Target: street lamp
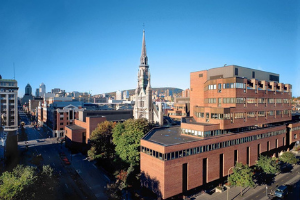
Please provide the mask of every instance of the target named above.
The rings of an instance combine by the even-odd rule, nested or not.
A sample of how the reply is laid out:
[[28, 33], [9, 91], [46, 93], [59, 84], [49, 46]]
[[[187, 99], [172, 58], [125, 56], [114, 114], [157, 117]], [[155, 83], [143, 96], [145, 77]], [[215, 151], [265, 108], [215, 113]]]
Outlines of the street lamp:
[[[233, 169], [234, 167], [235, 166], [231, 167], [228, 169], [227, 183], [228, 185], [229, 183], [229, 173], [230, 169]], [[228, 200], [229, 193], [228, 186], [227, 189], [227, 200]]]
[[267, 190], [268, 188], [266, 184], [266, 186], [266, 198], [267, 196]]

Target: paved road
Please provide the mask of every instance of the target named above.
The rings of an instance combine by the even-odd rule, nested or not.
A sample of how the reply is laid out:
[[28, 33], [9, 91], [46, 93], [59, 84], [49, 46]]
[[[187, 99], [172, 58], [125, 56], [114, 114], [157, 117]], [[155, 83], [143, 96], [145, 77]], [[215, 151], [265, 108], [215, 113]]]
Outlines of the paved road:
[[[92, 163], [88, 161], [84, 155], [80, 154], [72, 154], [62, 145], [57, 143], [57, 138], [49, 138], [50, 134], [46, 132], [43, 128], [36, 128], [32, 126], [30, 121], [24, 113], [20, 110], [21, 121], [25, 121], [25, 131], [27, 135], [27, 141], [23, 141], [19, 142], [19, 147], [21, 154], [21, 163], [32, 165], [30, 161], [33, 155], [41, 154], [43, 158], [42, 164], [51, 166], [56, 172], [61, 174], [59, 185], [60, 190], [58, 190], [57, 199], [108, 199], [104, 192], [106, 185], [109, 181], [108, 177]], [[71, 165], [67, 166], [63, 163], [59, 155], [60, 152], [64, 152], [71, 163]], [[26, 150], [26, 145], [29, 148]]]

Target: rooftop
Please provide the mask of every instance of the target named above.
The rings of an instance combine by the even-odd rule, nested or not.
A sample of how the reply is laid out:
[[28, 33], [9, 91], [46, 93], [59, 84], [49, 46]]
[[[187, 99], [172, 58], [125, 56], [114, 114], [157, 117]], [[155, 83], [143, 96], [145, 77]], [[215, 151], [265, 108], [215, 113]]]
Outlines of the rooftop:
[[67, 125], [66, 127], [73, 130], [84, 130], [86, 129], [82, 127], [74, 124], [72, 125]]
[[180, 126], [173, 126], [175, 127], [167, 128], [159, 128], [153, 129], [142, 139], [149, 141], [159, 144], [163, 146], [168, 146], [183, 143], [196, 141], [203, 140], [200, 138], [196, 138], [194, 137], [181, 135], [181, 131]]

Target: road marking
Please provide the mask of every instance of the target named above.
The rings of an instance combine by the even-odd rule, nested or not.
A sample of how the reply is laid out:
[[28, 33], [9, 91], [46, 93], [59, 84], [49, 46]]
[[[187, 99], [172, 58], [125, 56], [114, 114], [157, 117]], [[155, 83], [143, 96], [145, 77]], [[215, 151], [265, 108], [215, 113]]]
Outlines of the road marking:
[[65, 182], [65, 186], [68, 188], [67, 184]]
[[97, 168], [93, 163], [94, 168], [96, 168], [97, 170]]

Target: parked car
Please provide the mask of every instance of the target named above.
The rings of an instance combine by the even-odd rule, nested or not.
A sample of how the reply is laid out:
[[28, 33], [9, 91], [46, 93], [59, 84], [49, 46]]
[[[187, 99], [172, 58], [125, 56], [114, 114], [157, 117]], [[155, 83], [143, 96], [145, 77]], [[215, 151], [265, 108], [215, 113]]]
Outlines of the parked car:
[[275, 196], [281, 198], [285, 198], [283, 197], [287, 196], [288, 192], [288, 187], [284, 185], [282, 185], [278, 187], [275, 192]]

